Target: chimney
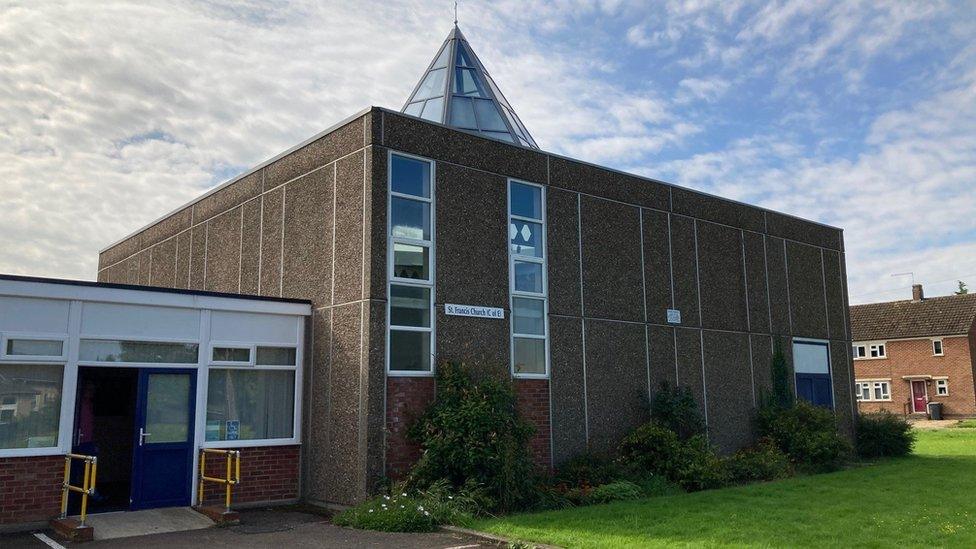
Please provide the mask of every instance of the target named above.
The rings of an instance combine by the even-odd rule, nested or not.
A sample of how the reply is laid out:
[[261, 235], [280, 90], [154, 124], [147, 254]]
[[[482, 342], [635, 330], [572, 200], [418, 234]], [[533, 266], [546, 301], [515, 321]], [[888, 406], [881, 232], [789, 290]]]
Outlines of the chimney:
[[912, 289], [912, 298], [913, 302], [919, 302], [924, 299], [923, 288], [921, 284], [913, 284]]

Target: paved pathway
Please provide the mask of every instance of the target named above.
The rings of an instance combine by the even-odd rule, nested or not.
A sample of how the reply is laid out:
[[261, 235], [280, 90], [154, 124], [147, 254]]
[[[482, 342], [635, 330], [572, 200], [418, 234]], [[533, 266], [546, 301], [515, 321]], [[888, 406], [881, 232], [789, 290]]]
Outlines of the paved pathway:
[[[441, 532], [412, 534], [375, 532], [340, 528], [329, 523], [326, 518], [306, 511], [280, 510], [252, 510], [243, 512], [241, 524], [233, 527], [205, 529], [90, 542], [71, 546], [88, 549], [136, 547], [140, 549], [179, 549], [265, 548], [269, 549], [312, 548], [380, 548], [393, 547], [407, 549], [469, 549], [498, 546], [487, 541], [458, 534]], [[50, 538], [54, 546], [31, 533], [0, 535], [0, 546], [4, 549], [42, 549], [60, 546], [60, 542], [50, 531], [40, 533]]]

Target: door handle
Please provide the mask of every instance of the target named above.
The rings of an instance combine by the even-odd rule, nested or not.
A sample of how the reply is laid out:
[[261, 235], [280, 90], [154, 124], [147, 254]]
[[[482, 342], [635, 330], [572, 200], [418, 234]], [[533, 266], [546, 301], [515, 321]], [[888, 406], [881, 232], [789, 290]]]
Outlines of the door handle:
[[144, 433], [144, 428], [140, 427], [139, 432], [139, 446], [143, 446], [145, 442], [147, 437], [151, 436], [151, 433], [145, 432]]

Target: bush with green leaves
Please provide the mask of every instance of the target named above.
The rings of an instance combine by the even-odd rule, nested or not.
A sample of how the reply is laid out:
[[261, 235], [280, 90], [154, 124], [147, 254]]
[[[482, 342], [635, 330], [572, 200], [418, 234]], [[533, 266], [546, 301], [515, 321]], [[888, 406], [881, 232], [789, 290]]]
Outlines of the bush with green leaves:
[[837, 469], [848, 460], [853, 450], [851, 444], [838, 433], [835, 414], [830, 410], [815, 406], [801, 400], [786, 408], [768, 404], [761, 407], [757, 415], [757, 424], [759, 436], [767, 438], [786, 454], [798, 469], [808, 472], [823, 472]]
[[434, 530], [439, 524], [433, 514], [417, 499], [403, 495], [393, 496], [385, 495], [371, 499], [359, 505], [342, 511], [333, 518], [333, 523], [339, 526], [346, 526], [361, 529], [375, 530], [391, 532], [425, 532]]
[[863, 458], [876, 458], [883, 457], [904, 456], [911, 453], [915, 440], [915, 433], [910, 425], [901, 417], [886, 411], [878, 414], [862, 415], [858, 416], [856, 446], [858, 455]]
[[650, 411], [652, 420], [676, 433], [681, 440], [686, 440], [696, 435], [704, 434], [706, 429], [705, 422], [692, 393], [688, 387], [672, 387], [666, 382], [662, 382], [659, 389], [651, 401]]
[[590, 453], [584, 453], [572, 458], [557, 468], [552, 480], [557, 485], [561, 484], [571, 487], [597, 486], [618, 480], [624, 477], [625, 473], [619, 462], [608, 454]]
[[533, 505], [537, 496], [535, 469], [526, 444], [535, 429], [519, 416], [516, 406], [516, 397], [510, 378], [493, 377], [482, 369], [473, 369], [461, 363], [448, 362], [439, 365], [437, 372], [437, 388], [435, 400], [409, 431], [410, 438], [420, 444], [423, 454], [407, 476], [407, 486], [412, 489], [423, 489], [444, 478], [454, 489], [471, 482], [484, 488], [485, 494], [493, 500], [492, 509], [504, 512], [523, 509]]
[[427, 489], [415, 491], [408, 494], [402, 487], [391, 494], [377, 497], [339, 513], [334, 519], [334, 524], [363, 529], [403, 532], [415, 532], [430, 531], [443, 524], [466, 526], [470, 524], [473, 516], [480, 513], [483, 509], [486, 499], [482, 489], [469, 482], [459, 490], [455, 490], [444, 479], [431, 484]]
[[653, 420], [639, 427], [624, 439], [619, 448], [620, 458], [627, 467], [660, 475], [677, 484], [686, 490], [693, 491], [720, 487], [726, 483], [725, 473], [720, 460], [704, 435], [695, 435], [686, 440], [681, 440], [674, 431]]
[[620, 480], [598, 486], [589, 491], [583, 499], [583, 504], [600, 504], [627, 500], [638, 499], [644, 496], [643, 492], [640, 486], [632, 482], [624, 480]]
[[753, 482], [774, 480], [787, 478], [793, 475], [793, 468], [789, 458], [775, 443], [768, 439], [760, 439], [755, 446], [742, 449], [723, 460], [727, 475], [732, 482], [745, 484]]

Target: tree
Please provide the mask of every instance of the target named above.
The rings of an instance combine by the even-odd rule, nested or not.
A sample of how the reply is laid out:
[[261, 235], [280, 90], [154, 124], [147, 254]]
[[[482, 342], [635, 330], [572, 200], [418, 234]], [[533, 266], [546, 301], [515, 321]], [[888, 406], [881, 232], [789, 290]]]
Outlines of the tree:
[[964, 295], [969, 293], [966, 283], [960, 280], [958, 282], [958, 290], [954, 292], [956, 296], [957, 295]]

